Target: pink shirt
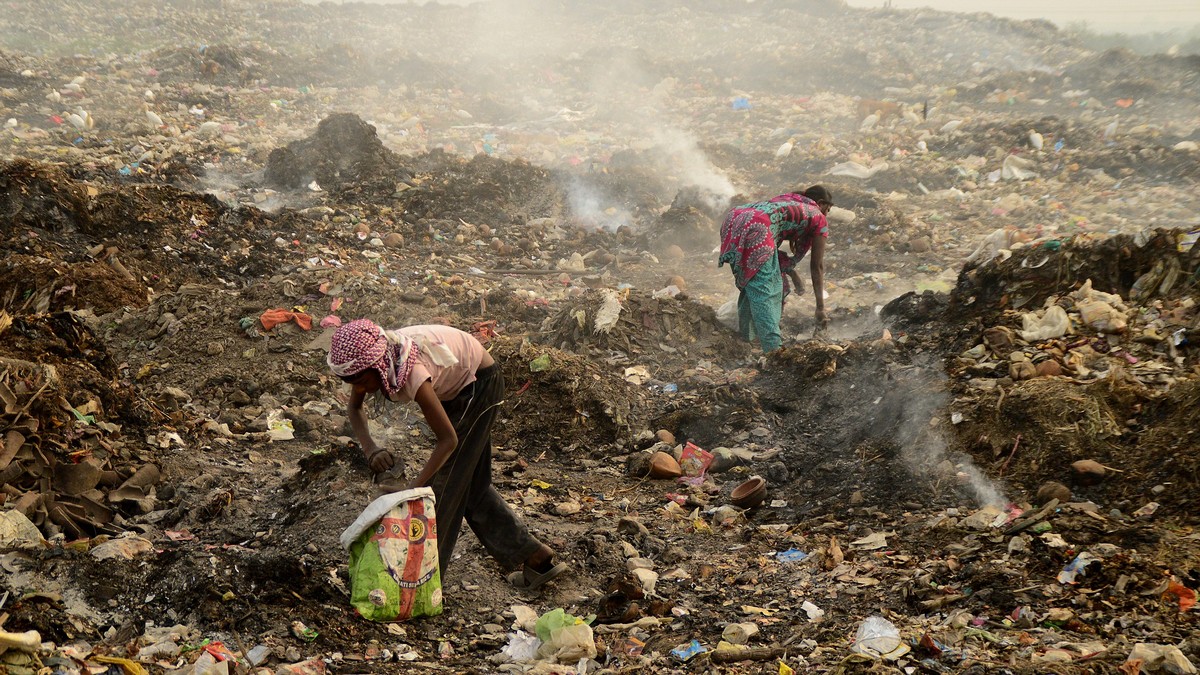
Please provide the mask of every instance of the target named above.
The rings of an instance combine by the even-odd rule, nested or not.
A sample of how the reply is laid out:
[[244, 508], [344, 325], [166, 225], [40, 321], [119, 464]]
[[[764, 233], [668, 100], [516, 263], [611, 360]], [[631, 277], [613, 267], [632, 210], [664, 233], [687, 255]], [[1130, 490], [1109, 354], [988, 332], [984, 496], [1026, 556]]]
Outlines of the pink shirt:
[[420, 354], [398, 399], [406, 402], [415, 400], [415, 396], [422, 383], [429, 380], [440, 401], [450, 401], [464, 388], [476, 380], [475, 374], [484, 357], [485, 351], [482, 345], [470, 334], [449, 326], [439, 325], [417, 325], [402, 328], [397, 331], [410, 337], [420, 336], [431, 342], [445, 344], [458, 359], [458, 364], [446, 367], [437, 366], [423, 350]]

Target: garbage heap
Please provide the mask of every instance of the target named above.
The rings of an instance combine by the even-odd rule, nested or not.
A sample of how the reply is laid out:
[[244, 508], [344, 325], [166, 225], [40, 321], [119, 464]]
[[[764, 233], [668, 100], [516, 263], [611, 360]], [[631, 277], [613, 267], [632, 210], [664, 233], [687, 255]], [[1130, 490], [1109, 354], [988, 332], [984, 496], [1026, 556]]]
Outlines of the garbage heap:
[[1200, 318], [1195, 289], [1200, 280], [1200, 231], [1160, 230], [1103, 239], [1087, 236], [1038, 240], [1015, 249], [1000, 249], [991, 260], [964, 268], [946, 314], [978, 328], [968, 332], [958, 355], [950, 358], [948, 370], [969, 403], [958, 406], [964, 418], [962, 435], [977, 439], [975, 453], [990, 460], [1016, 453], [1024, 459], [1013, 463], [1012, 479], [1070, 476], [1073, 463], [1088, 460], [1122, 471], [1121, 480], [1113, 482], [1117, 501], [1149, 493], [1170, 509], [1183, 509], [1187, 498], [1176, 486], [1185, 485], [1200, 467], [1194, 453], [1179, 453], [1180, 448], [1195, 447], [1195, 431], [1200, 415], [1194, 404], [1200, 395]]

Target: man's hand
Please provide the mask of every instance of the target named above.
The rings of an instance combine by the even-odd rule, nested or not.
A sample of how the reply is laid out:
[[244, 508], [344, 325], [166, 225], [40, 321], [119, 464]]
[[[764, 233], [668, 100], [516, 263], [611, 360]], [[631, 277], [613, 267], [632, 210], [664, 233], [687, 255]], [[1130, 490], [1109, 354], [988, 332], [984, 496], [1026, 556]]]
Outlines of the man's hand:
[[371, 470], [377, 474], [385, 472], [394, 467], [394, 459], [390, 451], [382, 448], [371, 448], [369, 449], [364, 447], [364, 455]]

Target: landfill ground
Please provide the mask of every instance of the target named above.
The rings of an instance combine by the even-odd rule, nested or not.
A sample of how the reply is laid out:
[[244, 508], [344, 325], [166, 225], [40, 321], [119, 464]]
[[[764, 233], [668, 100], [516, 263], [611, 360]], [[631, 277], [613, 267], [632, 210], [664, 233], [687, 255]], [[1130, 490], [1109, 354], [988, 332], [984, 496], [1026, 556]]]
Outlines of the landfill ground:
[[[1200, 308], [1200, 56], [1091, 52], [1048, 24], [918, 10], [852, 10], [836, 0], [480, 4], [463, 7], [226, 0], [0, 2], [0, 672], [16, 675], [446, 673], [1193, 673], [1199, 660]], [[354, 614], [340, 534], [379, 491], [347, 427], [345, 387], [324, 366], [332, 325], [365, 316], [387, 326], [442, 322], [477, 334], [502, 366], [508, 395], [494, 433], [495, 486], [571, 569], [536, 594], [517, 592], [467, 529], [445, 576], [443, 616], [396, 624], [371, 623]], [[826, 269], [830, 328], [816, 331], [811, 287], [786, 301], [783, 349], [766, 357], [726, 324], [733, 276], [715, 264], [720, 216], [731, 205], [817, 183], [834, 191]], [[513, 660], [502, 651], [529, 616], [558, 608], [592, 620], [594, 643], [581, 657]], [[376, 406], [371, 426], [414, 474], [433, 443], [415, 407]], [[643, 475], [651, 451], [678, 454], [687, 442], [718, 455], [697, 486]], [[881, 657], [855, 637], [870, 616], [884, 617], [900, 634]], [[766, 499], [749, 511], [730, 506], [732, 489], [755, 474], [768, 482]], [[289, 320], [267, 330], [261, 316], [275, 308]]]

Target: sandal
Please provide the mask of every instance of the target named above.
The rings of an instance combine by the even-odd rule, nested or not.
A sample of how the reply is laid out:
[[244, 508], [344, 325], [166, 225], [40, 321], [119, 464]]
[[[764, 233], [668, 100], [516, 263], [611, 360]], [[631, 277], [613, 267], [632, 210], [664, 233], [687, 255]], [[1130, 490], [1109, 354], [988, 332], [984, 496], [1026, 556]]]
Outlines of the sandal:
[[566, 571], [569, 567], [567, 563], [558, 563], [542, 574], [527, 568], [510, 573], [507, 578], [512, 585], [521, 590], [530, 591], [536, 590]]

